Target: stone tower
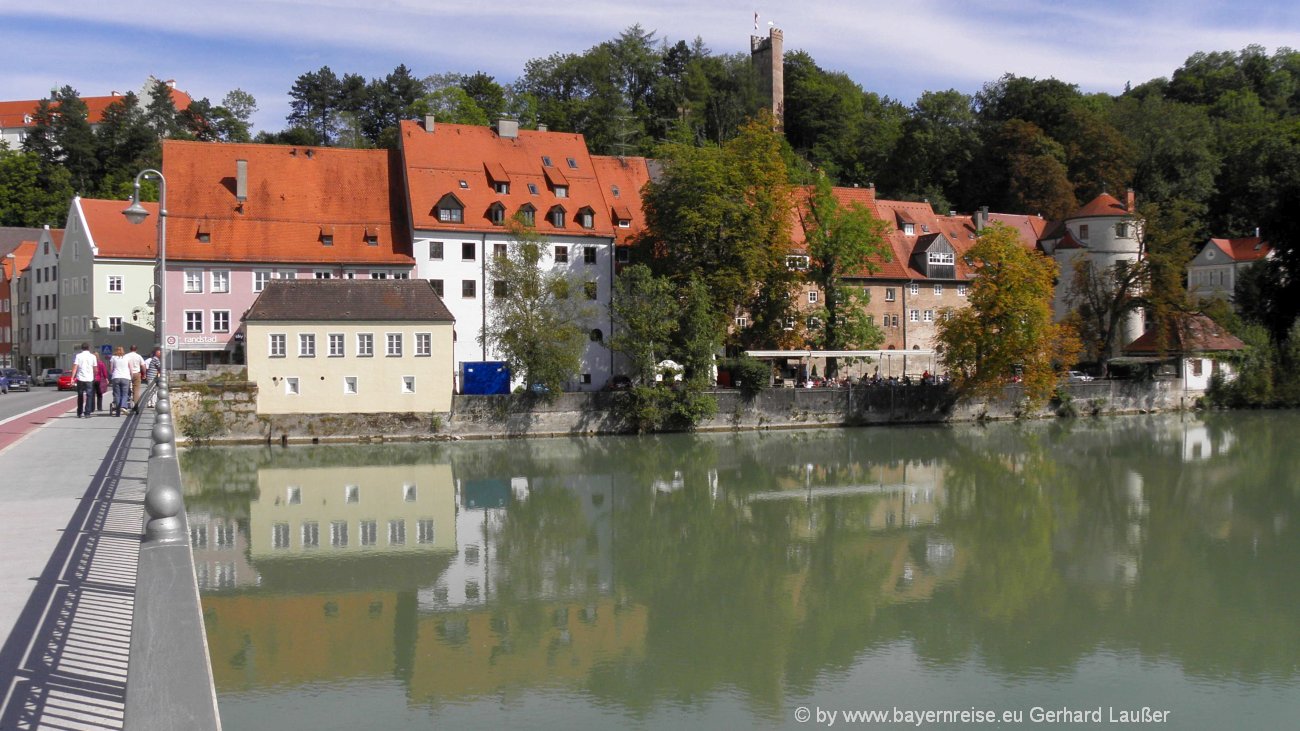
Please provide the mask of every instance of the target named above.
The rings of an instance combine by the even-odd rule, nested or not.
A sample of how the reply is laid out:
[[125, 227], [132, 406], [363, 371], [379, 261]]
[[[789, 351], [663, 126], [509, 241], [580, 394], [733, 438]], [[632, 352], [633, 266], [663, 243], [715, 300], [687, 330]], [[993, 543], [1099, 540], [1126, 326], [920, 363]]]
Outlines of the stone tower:
[[778, 130], [783, 127], [784, 100], [783, 81], [783, 33], [779, 28], [771, 27], [767, 38], [751, 35], [751, 61], [758, 75], [759, 92], [765, 96], [769, 104], [769, 109], [776, 121]]

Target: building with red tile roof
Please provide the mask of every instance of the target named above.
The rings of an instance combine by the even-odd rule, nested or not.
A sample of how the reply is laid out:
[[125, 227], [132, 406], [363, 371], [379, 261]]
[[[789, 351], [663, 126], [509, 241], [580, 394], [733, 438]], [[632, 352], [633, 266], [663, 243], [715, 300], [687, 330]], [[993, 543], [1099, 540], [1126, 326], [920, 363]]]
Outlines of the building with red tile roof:
[[603, 158], [590, 155], [580, 134], [520, 129], [516, 122], [501, 121], [494, 128], [434, 122], [431, 117], [423, 122], [402, 121], [399, 137], [404, 168], [408, 212], [418, 276], [432, 282], [456, 318], [456, 364], [499, 359], [480, 341], [489, 313], [490, 298], [506, 290], [508, 283], [491, 281], [489, 256], [503, 255], [515, 244], [507, 225], [512, 218], [532, 227], [546, 239], [542, 265], [572, 278], [593, 298], [598, 314], [590, 321], [591, 341], [582, 358], [581, 372], [565, 387], [577, 390], [595, 390], [604, 386], [614, 371], [606, 339], [613, 328], [608, 311], [618, 247], [627, 247], [644, 226], [640, 190], [651, 174], [645, 158]]
[[1237, 282], [1244, 271], [1271, 256], [1272, 246], [1257, 235], [1251, 237], [1233, 238], [1211, 238], [1187, 266], [1187, 290], [1196, 299], [1210, 299], [1221, 297], [1229, 301], [1233, 300]]
[[1223, 358], [1225, 354], [1237, 352], [1246, 349], [1246, 344], [1205, 315], [1183, 313], [1172, 318], [1162, 334], [1152, 329], [1124, 347], [1124, 355], [1132, 361], [1157, 363], [1171, 361], [1176, 363], [1176, 376], [1182, 379], [1186, 390], [1203, 391], [1209, 388], [1211, 378], [1217, 373], [1227, 380], [1232, 380], [1236, 375], [1230, 361]]
[[63, 230], [44, 227], [35, 242], [35, 248], [29, 264], [21, 269], [18, 279], [18, 297], [20, 301], [17, 325], [22, 332], [21, 352], [25, 359], [23, 368], [33, 375], [38, 374], [41, 369], [66, 366], [66, 359], [61, 360], [58, 347], [59, 333], [60, 270], [58, 258], [63, 239]]
[[[163, 172], [167, 182], [167, 292], [164, 325], [169, 351], [176, 351], [171, 367], [197, 368], [214, 363], [236, 362], [242, 358], [241, 317], [271, 278], [410, 278], [413, 268], [410, 236], [402, 196], [402, 168], [396, 153], [388, 151], [250, 144], [226, 144], [168, 140], [163, 142]], [[151, 218], [139, 228], [154, 232], [157, 219]]]
[[15, 341], [19, 339], [20, 331], [16, 321], [21, 304], [15, 297], [17, 290], [17, 280], [21, 271], [29, 265], [36, 248], [36, 241], [22, 241], [0, 258], [0, 366], [12, 368], [15, 364]]
[[[22, 100], [18, 101], [0, 101], [0, 141], [7, 141], [11, 149], [21, 149], [27, 132], [36, 123], [34, 118], [41, 100]], [[114, 92], [107, 96], [81, 97], [88, 109], [87, 120], [93, 128], [101, 122], [107, 108], [122, 99], [125, 95]], [[166, 81], [170, 88], [172, 101], [177, 110], [185, 110], [193, 101], [188, 93], [175, 88], [175, 81]], [[142, 97], [143, 103], [147, 103], [147, 97]]]

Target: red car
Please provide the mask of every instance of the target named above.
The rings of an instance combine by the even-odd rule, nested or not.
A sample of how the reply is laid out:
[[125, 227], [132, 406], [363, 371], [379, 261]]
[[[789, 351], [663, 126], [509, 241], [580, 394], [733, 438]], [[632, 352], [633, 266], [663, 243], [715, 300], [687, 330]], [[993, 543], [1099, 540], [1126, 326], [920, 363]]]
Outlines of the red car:
[[57, 387], [59, 391], [70, 390], [75, 390], [75, 382], [71, 373], [64, 373], [58, 377]]

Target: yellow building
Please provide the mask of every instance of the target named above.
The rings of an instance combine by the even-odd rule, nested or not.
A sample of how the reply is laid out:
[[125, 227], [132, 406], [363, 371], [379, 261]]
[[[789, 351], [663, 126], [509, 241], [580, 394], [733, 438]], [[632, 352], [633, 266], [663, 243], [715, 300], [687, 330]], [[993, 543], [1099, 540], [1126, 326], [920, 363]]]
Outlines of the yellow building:
[[428, 281], [404, 279], [270, 280], [244, 319], [249, 380], [258, 384], [258, 414], [383, 413], [449, 413], [454, 387], [452, 353], [454, 319]]

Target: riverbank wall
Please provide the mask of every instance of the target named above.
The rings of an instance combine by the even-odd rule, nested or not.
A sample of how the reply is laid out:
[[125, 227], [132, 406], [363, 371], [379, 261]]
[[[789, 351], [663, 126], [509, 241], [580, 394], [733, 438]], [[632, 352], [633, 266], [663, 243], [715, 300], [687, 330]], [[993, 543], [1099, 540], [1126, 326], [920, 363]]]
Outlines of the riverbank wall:
[[[437, 439], [484, 439], [629, 433], [629, 425], [618, 409], [619, 393], [565, 393], [548, 402], [526, 394], [499, 396], [455, 396], [450, 413], [419, 413], [258, 415], [256, 411], [256, 385], [239, 382], [212, 383], [173, 381], [172, 400], [179, 436], [189, 437], [189, 426], [207, 441], [226, 443], [313, 443]], [[1167, 412], [1197, 408], [1204, 393], [1185, 390], [1180, 379], [1141, 382], [1108, 380], [1062, 385], [1058, 398], [1035, 409], [1027, 408], [1022, 389], [1011, 385], [996, 399], [958, 399], [948, 387], [927, 385], [861, 386], [850, 388], [768, 389], [748, 399], [737, 390], [712, 391], [718, 407], [716, 414], [698, 425], [698, 431], [812, 428], [959, 422]]]

